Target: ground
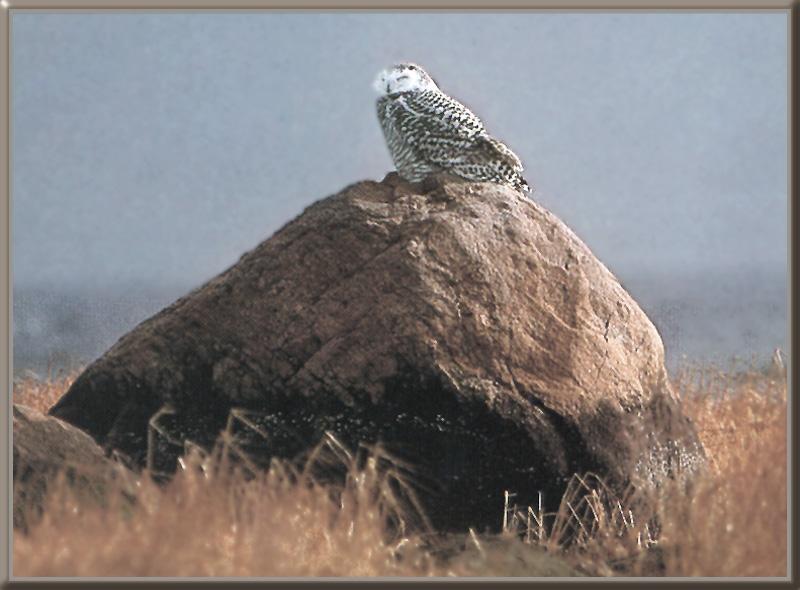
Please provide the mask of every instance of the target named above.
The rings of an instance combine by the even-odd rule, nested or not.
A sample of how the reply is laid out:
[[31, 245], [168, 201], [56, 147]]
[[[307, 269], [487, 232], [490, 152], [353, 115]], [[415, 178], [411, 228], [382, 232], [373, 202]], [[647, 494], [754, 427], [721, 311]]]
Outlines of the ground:
[[[733, 367], [725, 371], [710, 367], [685, 368], [671, 377], [688, 414], [694, 421], [708, 456], [708, 469], [688, 488], [665, 486], [659, 492], [654, 513], [640, 514], [634, 498], [610, 494], [589, 474], [576, 477], [557, 514], [541, 514], [536, 507], [514, 507], [512, 498], [498, 498], [498, 519], [505, 519], [505, 534], [487, 536], [474, 531], [461, 537], [439, 538], [399, 527], [404, 512], [392, 496], [398, 473], [378, 467], [383, 461], [352, 462], [345, 489], [331, 489], [314, 481], [313, 477], [277, 464], [267, 476], [253, 479], [225, 475], [218, 469], [219, 457], [186, 456], [183, 470], [165, 487], [142, 479], [135, 499], [110, 496], [105, 506], [80, 504], [63, 484], [53, 485], [43, 518], [26, 533], [15, 531], [13, 561], [15, 576], [492, 576], [547, 575], [786, 576], [787, 566], [787, 384], [783, 368]], [[46, 411], [68, 387], [75, 375], [60, 375], [47, 380], [21, 379], [14, 384], [14, 401]], [[322, 451], [335, 452], [335, 441], [329, 441]]]

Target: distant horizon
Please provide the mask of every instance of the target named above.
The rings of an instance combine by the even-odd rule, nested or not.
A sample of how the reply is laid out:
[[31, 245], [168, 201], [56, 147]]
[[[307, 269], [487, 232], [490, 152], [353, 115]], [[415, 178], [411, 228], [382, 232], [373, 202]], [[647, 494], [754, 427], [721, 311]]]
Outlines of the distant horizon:
[[[647, 277], [641, 274], [630, 280], [618, 276], [624, 287], [656, 326], [665, 346], [667, 366], [672, 370], [688, 365], [701, 364], [727, 365], [736, 357], [743, 360], [754, 358], [760, 363], [769, 362], [776, 347], [788, 353], [787, 293], [788, 285], [785, 275], [768, 269], [761, 269], [754, 274], [746, 272], [722, 273], [712, 276], [697, 275], [690, 281], [675, 281], [678, 277], [655, 273]], [[73, 362], [94, 360], [133, 327], [201, 285], [160, 285], [155, 283], [139, 282], [101, 288], [75, 286], [54, 291], [46, 286], [15, 285], [13, 305], [15, 322], [14, 351], [14, 374], [19, 375], [28, 370], [45, 370], [51, 353], [60, 359], [69, 354]], [[740, 303], [733, 289], [747, 289], [748, 299]]]

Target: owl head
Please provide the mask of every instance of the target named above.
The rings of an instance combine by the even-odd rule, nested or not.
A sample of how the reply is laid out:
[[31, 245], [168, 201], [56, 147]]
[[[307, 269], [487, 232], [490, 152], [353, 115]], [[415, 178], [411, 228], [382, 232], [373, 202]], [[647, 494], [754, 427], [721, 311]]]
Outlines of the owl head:
[[379, 73], [373, 85], [380, 95], [389, 95], [406, 92], [412, 92], [438, 89], [437, 85], [422, 67], [412, 63], [403, 63], [384, 70]]

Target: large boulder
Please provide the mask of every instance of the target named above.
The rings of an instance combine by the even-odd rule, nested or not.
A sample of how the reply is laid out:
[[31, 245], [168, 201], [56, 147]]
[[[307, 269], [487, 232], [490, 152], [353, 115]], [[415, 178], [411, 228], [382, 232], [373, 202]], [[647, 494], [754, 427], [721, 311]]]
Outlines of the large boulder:
[[169, 471], [174, 459], [153, 459], [159, 440], [178, 447], [188, 440], [207, 448], [226, 425], [231, 411], [264, 437], [259, 451], [265, 456], [294, 456], [314, 445], [327, 430], [349, 445], [380, 440], [389, 451], [413, 464], [422, 502], [433, 524], [443, 529], [500, 524], [504, 490], [517, 491], [519, 503], [543, 490], [546, 504], [556, 505], [570, 475], [593, 470], [614, 487], [647, 480], [651, 483], [702, 452], [667, 378], [662, 342], [652, 323], [609, 271], [559, 218], [509, 188], [489, 183], [469, 183], [441, 176], [414, 186], [391, 174], [382, 182], [361, 182], [315, 204], [224, 272], [135, 328], [85, 371], [51, 411], [139, 463]]

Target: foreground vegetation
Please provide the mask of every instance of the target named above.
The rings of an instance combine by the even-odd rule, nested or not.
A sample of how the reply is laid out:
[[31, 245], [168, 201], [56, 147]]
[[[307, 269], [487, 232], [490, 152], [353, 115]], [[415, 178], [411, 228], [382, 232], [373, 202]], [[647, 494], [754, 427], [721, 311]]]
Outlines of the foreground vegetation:
[[[13, 564], [15, 576], [496, 576], [545, 575], [786, 576], [787, 564], [787, 383], [782, 366], [763, 370], [685, 369], [672, 380], [688, 414], [694, 421], [708, 456], [708, 467], [689, 487], [663, 486], [646, 514], [633, 496], [612, 494], [591, 473], [575, 477], [556, 514], [545, 514], [536, 506], [514, 507], [512, 496], [498, 498], [498, 523], [503, 522], [504, 534], [488, 535], [473, 531], [460, 537], [438, 537], [405, 524], [415, 516], [395, 496], [402, 477], [378, 447], [367, 461], [357, 460], [331, 438], [320, 446], [318, 457], [344, 462], [350, 471], [343, 488], [333, 489], [316, 481], [311, 470], [300, 472], [278, 463], [263, 477], [245, 478], [224, 468], [225, 455], [184, 457], [181, 471], [164, 487], [144, 477], [134, 484], [135, 496], [111, 493], [105, 506], [83, 504], [61, 483], [53, 486], [42, 518], [26, 532], [14, 531]], [[31, 378], [16, 382], [13, 400], [46, 411], [71, 383], [72, 375], [43, 381]]]

